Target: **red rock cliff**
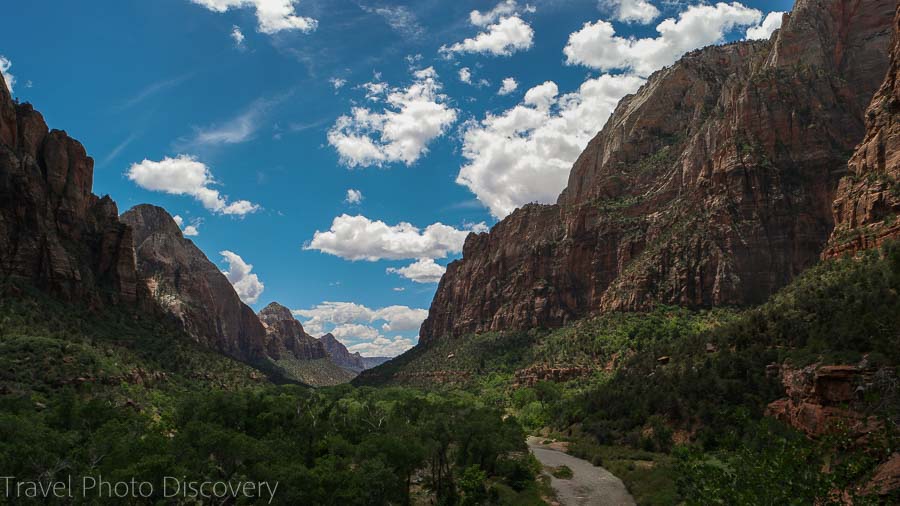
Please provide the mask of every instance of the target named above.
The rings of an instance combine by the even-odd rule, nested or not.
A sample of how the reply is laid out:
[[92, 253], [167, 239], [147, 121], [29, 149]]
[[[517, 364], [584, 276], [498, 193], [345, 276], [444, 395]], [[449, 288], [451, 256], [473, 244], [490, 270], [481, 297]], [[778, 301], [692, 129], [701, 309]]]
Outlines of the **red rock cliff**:
[[420, 334], [423, 345], [434, 339], [484, 331], [558, 326], [593, 312], [621, 309], [638, 310], [660, 303], [700, 306], [759, 303], [818, 259], [833, 227], [831, 208], [843, 165], [865, 133], [865, 109], [886, 71], [895, 0], [800, 0], [772, 41], [735, 43], [691, 52], [673, 66], [655, 73], [635, 95], [626, 97], [574, 165], [567, 186], [556, 205], [529, 205], [517, 210], [486, 233], [468, 237], [462, 259], [451, 264], [441, 282]]
[[328, 357], [323, 343], [306, 333], [301, 323], [296, 320], [288, 308], [273, 301], [258, 313], [259, 318], [265, 328], [268, 339], [266, 346], [268, 356], [276, 360], [286, 355], [290, 355], [299, 360], [323, 359]]
[[80, 143], [59, 130], [49, 130], [42, 116], [28, 104], [17, 104], [12, 99], [5, 82], [0, 76], [0, 279], [20, 279], [67, 300], [85, 301], [95, 308], [110, 303], [134, 303], [139, 298], [130, 228], [119, 222], [116, 204], [108, 197], [99, 198], [92, 193], [93, 161]]
[[173, 218], [162, 208], [150, 205], [139, 205], [123, 214], [121, 220], [132, 227], [138, 271], [153, 297], [164, 310], [178, 319], [188, 333], [205, 346], [240, 360], [251, 362], [265, 357], [267, 338], [266, 331], [259, 319], [250, 307], [243, 303], [226, 277], [190, 239], [185, 239]]
[[871, 103], [866, 114], [867, 132], [864, 140], [858, 147], [848, 164], [849, 174], [841, 181], [834, 204], [834, 217], [836, 226], [828, 247], [823, 256], [827, 258], [879, 246], [886, 240], [900, 237], [900, 158], [900, 7], [894, 19], [894, 37], [892, 46], [890, 66], [884, 81]]

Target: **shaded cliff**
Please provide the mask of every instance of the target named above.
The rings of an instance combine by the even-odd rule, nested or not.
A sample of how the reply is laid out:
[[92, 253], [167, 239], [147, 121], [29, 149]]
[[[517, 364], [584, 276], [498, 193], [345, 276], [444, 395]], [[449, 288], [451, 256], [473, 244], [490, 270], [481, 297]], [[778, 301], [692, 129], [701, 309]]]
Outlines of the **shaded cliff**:
[[420, 333], [423, 345], [441, 337], [496, 330], [553, 327], [602, 310], [640, 310], [662, 303], [690, 306], [742, 305], [761, 302], [817, 260], [833, 228], [832, 207], [836, 189], [850, 153], [865, 134], [865, 109], [888, 68], [888, 51], [895, 4], [894, 0], [800, 0], [771, 41], [741, 42], [694, 51], [669, 68], [656, 72], [636, 94], [623, 99], [601, 132], [589, 144], [572, 169], [568, 186], [555, 205], [528, 205], [512, 213], [487, 233], [468, 236], [461, 260], [449, 264]]
[[276, 360], [288, 355], [300, 360], [324, 359], [328, 357], [324, 345], [318, 340], [306, 333], [300, 322], [296, 320], [289, 309], [273, 301], [259, 312], [258, 316], [264, 327], [267, 335], [266, 351], [268, 356]]
[[150, 205], [139, 205], [123, 214], [120, 220], [133, 229], [134, 248], [138, 271], [153, 297], [163, 309], [181, 321], [185, 330], [198, 341], [210, 348], [243, 361], [254, 362], [265, 356], [267, 339], [266, 330], [253, 310], [241, 301], [231, 284], [224, 275], [191, 240], [184, 238], [173, 218], [162, 208]]
[[836, 225], [827, 249], [823, 255], [826, 258], [880, 246], [886, 240], [900, 237], [900, 132], [900, 7], [894, 19], [894, 36], [892, 45], [890, 66], [884, 81], [871, 103], [866, 114], [867, 132], [864, 140], [858, 147], [848, 164], [849, 173], [840, 183], [834, 205], [834, 217]]
[[319, 338], [332, 362], [339, 366], [352, 371], [358, 373], [368, 368], [365, 363], [363, 357], [358, 353], [350, 353], [348, 349], [330, 333], [328, 333]]
[[92, 193], [93, 161], [80, 143], [59, 130], [49, 130], [41, 114], [29, 104], [14, 103], [2, 77], [0, 77], [0, 279], [20, 279], [64, 299], [83, 301], [96, 308], [108, 303], [134, 303], [139, 299], [130, 228], [119, 222], [116, 204], [107, 196], [100, 198]]

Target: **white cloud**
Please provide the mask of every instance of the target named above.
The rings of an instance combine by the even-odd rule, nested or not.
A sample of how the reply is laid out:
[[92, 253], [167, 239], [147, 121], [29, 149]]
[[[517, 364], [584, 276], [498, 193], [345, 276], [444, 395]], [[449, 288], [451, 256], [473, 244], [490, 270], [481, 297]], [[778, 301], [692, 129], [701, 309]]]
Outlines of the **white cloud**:
[[197, 219], [193, 220], [191, 225], [184, 226], [184, 222], [183, 218], [179, 215], [174, 215], [173, 219], [177, 225], [182, 231], [183, 235], [192, 237], [199, 235], [199, 228], [201, 220]]
[[530, 49], [533, 44], [534, 32], [530, 25], [517, 16], [501, 18], [498, 22], [487, 27], [487, 31], [482, 32], [473, 38], [469, 38], [449, 46], [441, 46], [440, 51], [446, 55], [457, 53], [479, 53], [497, 56], [508, 56], [518, 51]]
[[470, 230], [460, 230], [439, 222], [431, 225], [422, 230], [409, 223], [404, 222], [391, 226], [382, 221], [374, 221], [362, 215], [354, 216], [344, 214], [334, 219], [329, 231], [316, 231], [312, 240], [303, 247], [307, 250], [316, 250], [353, 261], [361, 260], [376, 261], [384, 259], [394, 260], [432, 258], [443, 258], [450, 254], [459, 253]]
[[[329, 331], [337, 337], [339, 332], [347, 338], [351, 333], [371, 335], [367, 329], [381, 321], [381, 329], [385, 332], [400, 332], [417, 330], [428, 315], [428, 310], [399, 305], [388, 306], [378, 309], [372, 309], [363, 305], [351, 302], [331, 302], [327, 301], [309, 309], [292, 310], [295, 315], [304, 318], [303, 325], [312, 334], [322, 334]], [[338, 334], [333, 331], [339, 328]], [[360, 325], [355, 327], [350, 325]]]
[[275, 99], [268, 99], [262, 98], [255, 100], [240, 114], [224, 123], [205, 128], [199, 128], [191, 141], [186, 144], [189, 146], [203, 145], [234, 144], [240, 143], [250, 140], [258, 130], [263, 119], [270, 110], [285, 98], [280, 97]]
[[220, 252], [224, 259], [229, 265], [228, 271], [223, 271], [223, 273], [232, 285], [242, 301], [248, 304], [256, 303], [264, 290], [264, 284], [260, 282], [257, 275], [252, 273], [253, 266], [246, 263], [239, 255], [227, 250]]
[[463, 67], [465, 68], [460, 69], [458, 73], [459, 80], [464, 83], [468, 84], [472, 84], [472, 75], [470, 69], [467, 67]]
[[421, 25], [413, 12], [408, 8], [404, 6], [394, 6], [370, 7], [361, 5], [360, 7], [366, 12], [377, 15], [383, 18], [390, 27], [401, 35], [409, 39], [415, 39], [420, 37], [424, 34], [424, 29]]
[[233, 25], [232, 30], [230, 35], [236, 46], [243, 47], [243, 42], [244, 44], [245, 37], [241, 30], [237, 25]]
[[498, 95], [507, 95], [513, 92], [518, 89], [518, 84], [516, 80], [511, 77], [503, 79], [501, 87], [498, 91]]
[[[521, 10], [515, 0], [506, 0], [501, 2], [490, 11], [483, 12], [476, 10], [470, 11], [470, 23], [475, 26], [483, 27], [492, 24], [502, 17], [505, 17], [516, 14]], [[530, 5], [526, 5], [521, 11], [531, 13], [535, 12], [535, 8]]]
[[297, 16], [294, 7], [298, 0], [189, 0], [217, 13], [223, 13], [232, 8], [254, 8], [258, 24], [258, 31], [267, 34], [272, 34], [288, 30], [298, 30], [302, 32], [309, 32], [315, 30], [318, 24], [317, 20], [309, 17]]
[[418, 283], [435, 283], [439, 282], [446, 269], [445, 267], [438, 264], [432, 259], [428, 258], [424, 258], [419, 260], [408, 266], [400, 268], [388, 268], [386, 272], [400, 275], [408, 279]]
[[773, 33], [781, 27], [785, 12], [770, 12], [765, 18], [760, 25], [748, 29], [746, 35], [746, 39], [750, 40], [769, 39]]
[[600, 0], [600, 4], [610, 9], [613, 14], [613, 19], [624, 22], [636, 22], [642, 24], [647, 24], [659, 17], [660, 11], [651, 3], [647, 0]]
[[401, 292], [405, 291], [405, 288], [403, 287], [394, 287], [392, 290], [396, 292]]
[[383, 83], [369, 83], [363, 86], [368, 90], [367, 97], [376, 100], [385, 93], [385, 108], [381, 113], [365, 107], [355, 107], [350, 115], [342, 115], [328, 133], [328, 142], [337, 150], [341, 162], [349, 167], [366, 166], [381, 166], [386, 163], [401, 162], [410, 166], [428, 151], [428, 144], [434, 139], [444, 134], [457, 117], [457, 111], [448, 105], [446, 95], [440, 93], [441, 86], [433, 67], [414, 72], [414, 82], [408, 88], [391, 88]]
[[361, 203], [364, 198], [361, 191], [354, 189], [348, 189], [346, 195], [345, 202], [349, 204], [357, 204]]
[[13, 91], [13, 88], [16, 80], [14, 76], [8, 72], [12, 65], [12, 62], [4, 56], [0, 55], [0, 73], [6, 83], [9, 90], [12, 95]]
[[673, 63], [686, 52], [722, 41], [726, 33], [738, 27], [756, 25], [762, 18], [762, 13], [758, 10], [746, 7], [738, 2], [709, 5], [695, 5], [689, 7], [679, 15], [678, 19], [671, 18], [663, 21], [656, 28], [659, 36], [655, 38], [627, 38], [617, 36], [614, 28], [610, 23], [601, 20], [593, 23], [587, 23], [578, 31], [571, 34], [564, 50], [567, 64], [572, 65], [578, 64], [601, 70], [626, 70], [644, 76]]
[[468, 187], [496, 218], [502, 218], [518, 207], [531, 202], [554, 203], [566, 184], [572, 165], [588, 143], [601, 129], [621, 98], [636, 91], [644, 81], [640, 78], [627, 75], [605, 75], [584, 82], [577, 91], [559, 96], [557, 85], [550, 81], [530, 89], [525, 95], [523, 103], [498, 115], [488, 114], [482, 121], [470, 121], [463, 132], [463, 155], [468, 162], [460, 170], [456, 182]]
[[342, 342], [350, 339], [374, 339], [380, 336], [380, 333], [377, 329], [367, 325], [352, 323], [346, 323], [337, 326], [329, 332]]
[[345, 86], [347, 82], [346, 79], [333, 77], [335, 78], [333, 78], [329, 79], [329, 81], [332, 85], [333, 87], [336, 91], [340, 89], [344, 86]]
[[381, 337], [377, 338], [371, 342], [352, 345], [347, 349], [351, 352], [357, 352], [366, 357], [393, 357], [399, 355], [412, 348], [415, 344], [412, 339], [400, 336], [396, 336], [392, 339]]
[[126, 174], [128, 178], [142, 188], [152, 191], [160, 191], [175, 195], [189, 195], [201, 202], [205, 208], [213, 212], [229, 215], [243, 215], [257, 211], [259, 206], [245, 200], [234, 201], [229, 203], [227, 197], [223, 197], [218, 190], [211, 188], [215, 181], [208, 167], [194, 157], [187, 155], [180, 155], [175, 158], [167, 157], [160, 161], [143, 160], [139, 163], [132, 164]]

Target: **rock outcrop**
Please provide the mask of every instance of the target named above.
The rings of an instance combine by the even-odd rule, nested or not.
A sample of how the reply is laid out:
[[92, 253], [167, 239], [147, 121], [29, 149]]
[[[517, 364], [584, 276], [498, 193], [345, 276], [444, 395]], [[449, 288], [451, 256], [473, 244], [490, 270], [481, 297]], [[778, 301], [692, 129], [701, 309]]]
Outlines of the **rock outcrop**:
[[169, 213], [160, 207], [140, 204], [123, 214], [120, 220], [131, 227], [138, 273], [154, 298], [164, 310], [178, 319], [188, 333], [205, 346], [242, 361], [253, 363], [265, 356], [267, 340], [266, 330], [253, 310], [243, 303], [226, 277], [191, 240], [185, 238]]
[[81, 144], [60, 130], [49, 130], [41, 114], [29, 104], [19, 104], [13, 101], [5, 83], [0, 76], [0, 280], [19, 279], [64, 299], [86, 303], [98, 309], [106, 304], [134, 304], [139, 298], [130, 228], [119, 222], [116, 204], [108, 196], [100, 198], [92, 193], [93, 162]]
[[877, 417], [865, 415], [862, 402], [866, 392], [877, 390], [876, 376], [880, 372], [865, 365], [827, 365], [816, 364], [802, 368], [794, 368], [788, 365], [781, 366], [780, 374], [785, 390], [786, 397], [772, 402], [765, 413], [815, 438], [839, 430], [845, 430], [856, 439], [862, 439], [883, 426]]
[[287, 356], [291, 356], [299, 360], [308, 360], [323, 359], [329, 357], [323, 343], [306, 333], [301, 323], [296, 320], [288, 308], [273, 301], [259, 312], [258, 316], [264, 327], [267, 335], [266, 352], [269, 357], [276, 360]]
[[849, 174], [841, 181], [834, 204], [835, 229], [823, 257], [829, 258], [880, 246], [886, 240], [900, 238], [900, 7], [894, 19], [894, 37], [891, 52], [890, 66], [884, 81], [871, 103], [866, 114], [867, 134], [848, 163]]
[[339, 366], [357, 373], [367, 369], [366, 365], [363, 358], [359, 353], [350, 353], [348, 349], [329, 332], [321, 337], [319, 339], [331, 360]]
[[741, 42], [694, 51], [670, 67], [655, 73], [637, 93], [622, 100], [601, 132], [589, 144], [572, 169], [568, 184], [555, 205], [528, 205], [513, 212], [488, 232], [467, 237], [461, 260], [449, 264], [419, 335], [424, 346], [436, 339], [486, 331], [558, 326], [593, 313], [608, 310], [642, 310], [661, 302], [695, 307], [759, 303], [817, 260], [833, 228], [832, 202], [849, 155], [865, 134], [865, 110], [887, 70], [895, 0], [800, 0], [771, 41]]

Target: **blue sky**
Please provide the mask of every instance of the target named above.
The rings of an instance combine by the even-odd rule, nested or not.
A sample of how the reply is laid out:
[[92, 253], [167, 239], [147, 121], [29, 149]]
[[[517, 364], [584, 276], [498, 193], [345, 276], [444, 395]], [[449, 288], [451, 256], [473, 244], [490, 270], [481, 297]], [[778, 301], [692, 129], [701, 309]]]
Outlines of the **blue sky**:
[[255, 310], [274, 300], [294, 309], [313, 335], [336, 328], [338, 337], [363, 355], [396, 354], [413, 344], [443, 267], [458, 256], [466, 233], [491, 225], [517, 206], [530, 201], [552, 202], [564, 185], [569, 166], [588, 139], [599, 130], [620, 96], [635, 90], [647, 75], [688, 50], [712, 43], [768, 35], [792, 2], [786, 0], [746, 1], [742, 5], [650, 0], [421, 1], [378, 0], [121, 0], [82, 2], [18, 2], [5, 8], [6, 22], [0, 36], [0, 69], [13, 78], [14, 95], [35, 104], [52, 128], [63, 129], [82, 142], [96, 161], [94, 193], [112, 195], [122, 211], [143, 202], [161, 205], [200, 233], [192, 238], [225, 271]]

